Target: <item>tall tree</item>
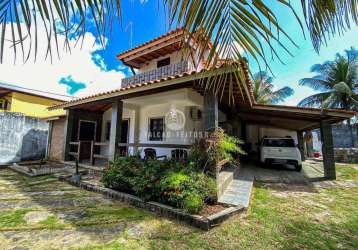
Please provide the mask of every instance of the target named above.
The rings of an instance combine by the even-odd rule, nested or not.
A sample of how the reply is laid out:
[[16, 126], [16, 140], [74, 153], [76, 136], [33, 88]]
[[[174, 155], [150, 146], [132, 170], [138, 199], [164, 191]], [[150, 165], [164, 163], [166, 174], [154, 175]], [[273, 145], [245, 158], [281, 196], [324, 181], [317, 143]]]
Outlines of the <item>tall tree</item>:
[[[300, 85], [310, 87], [319, 93], [310, 96], [302, 100], [298, 105], [301, 106], [333, 108], [358, 111], [358, 51], [353, 48], [345, 51], [345, 55], [337, 54], [335, 60], [326, 62], [322, 64], [316, 64], [311, 67], [311, 72], [317, 74], [310, 78], [304, 78], [300, 80]], [[347, 121], [350, 128], [352, 141], [352, 145], [354, 144], [353, 131], [350, 120]]]
[[287, 86], [277, 90], [274, 90], [273, 79], [267, 72], [263, 71], [256, 73], [253, 77], [253, 84], [254, 96], [257, 103], [264, 104], [276, 104], [283, 101], [290, 96], [293, 95], [294, 91], [292, 88], [288, 87]]

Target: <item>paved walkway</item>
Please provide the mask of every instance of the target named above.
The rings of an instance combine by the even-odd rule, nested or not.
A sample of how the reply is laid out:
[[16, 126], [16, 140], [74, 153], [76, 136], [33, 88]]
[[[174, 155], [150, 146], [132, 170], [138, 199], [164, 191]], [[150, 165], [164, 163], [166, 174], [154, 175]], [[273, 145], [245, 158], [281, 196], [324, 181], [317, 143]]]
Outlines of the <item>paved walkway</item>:
[[240, 169], [237, 174], [235, 174], [234, 178], [218, 201], [220, 203], [234, 205], [236, 206], [241, 205], [245, 208], [248, 208], [252, 191], [254, 177], [252, 174], [244, 172]]
[[56, 249], [81, 248], [98, 244], [102, 245], [129, 235], [140, 238], [149, 230], [153, 230], [149, 221], [154, 218], [145, 211], [130, 207], [123, 203], [106, 198], [102, 195], [86, 191], [58, 181], [55, 176], [27, 177], [8, 169], [0, 169], [0, 249]]

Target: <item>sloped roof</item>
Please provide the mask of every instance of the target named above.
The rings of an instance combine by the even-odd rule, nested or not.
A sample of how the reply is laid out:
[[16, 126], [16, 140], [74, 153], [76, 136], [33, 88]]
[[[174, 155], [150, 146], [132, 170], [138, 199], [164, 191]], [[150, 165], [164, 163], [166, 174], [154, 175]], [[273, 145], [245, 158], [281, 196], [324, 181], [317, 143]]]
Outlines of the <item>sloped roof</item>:
[[22, 87], [8, 83], [0, 82], [0, 89], [5, 89], [11, 91], [18, 92], [30, 95], [42, 97], [54, 100], [63, 101], [65, 101], [63, 102], [71, 100], [74, 98], [71, 96], [63, 95], [49, 92], [37, 90], [29, 88]]
[[126, 57], [129, 54], [141, 49], [142, 49], [147, 46], [155, 43], [159, 41], [164, 40], [169, 37], [173, 35], [183, 35], [184, 33], [184, 28], [178, 28], [160, 36], [146, 42], [137, 46], [122, 52], [119, 54], [117, 56], [118, 59], [122, 59]]
[[[221, 70], [227, 68], [226, 64], [209, 69], [203, 69], [200, 71], [192, 71], [172, 76], [166, 77], [160, 79], [138, 84], [128, 86], [123, 88], [115, 89], [111, 91], [104, 92], [81, 98], [76, 99], [65, 103], [53, 106], [49, 108], [51, 110], [61, 108], [67, 108], [78, 105], [88, 103], [95, 101], [103, 100], [119, 96], [135, 92], [138, 92], [149, 88], [153, 88], [160, 87], [164, 84], [168, 85], [184, 83], [190, 81], [203, 78], [205, 77], [205, 73], [212, 71]], [[241, 65], [245, 73], [246, 82], [246, 86], [251, 86], [246, 60], [242, 60]], [[254, 102], [252, 98], [253, 96], [250, 87], [245, 89], [249, 92], [245, 93], [248, 98], [250, 103]]]
[[[197, 43], [197, 38], [195, 33], [191, 33], [187, 32], [184, 28], [177, 28], [177, 29], [170, 31], [167, 33], [123, 52], [117, 55], [117, 58], [122, 61], [125, 65], [130, 66], [136, 68], [140, 68], [142, 64], [165, 55], [175, 52], [181, 49], [183, 44], [183, 40], [186, 34], [193, 44], [197, 44], [199, 47], [201, 43]], [[213, 45], [209, 38], [208, 43], [208, 47], [212, 48]]]

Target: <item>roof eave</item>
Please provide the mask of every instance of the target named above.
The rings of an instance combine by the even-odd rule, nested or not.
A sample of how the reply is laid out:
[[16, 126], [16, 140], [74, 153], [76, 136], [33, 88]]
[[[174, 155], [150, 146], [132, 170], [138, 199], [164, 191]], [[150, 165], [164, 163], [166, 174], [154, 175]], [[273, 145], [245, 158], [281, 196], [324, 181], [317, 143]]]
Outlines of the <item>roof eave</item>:
[[60, 108], [67, 109], [76, 106], [92, 102], [99, 101], [122, 96], [138, 92], [145, 91], [153, 89], [158, 88], [184, 83], [190, 81], [198, 80], [203, 78], [208, 77], [207, 73], [213, 73], [215, 70], [215, 74], [220, 74], [234, 72], [234, 70], [231, 70], [226, 67], [222, 67], [209, 70], [205, 70], [198, 72], [194, 71], [180, 75], [170, 77], [145, 83], [129, 86], [125, 88], [118, 89], [84, 98], [83, 99], [79, 99], [50, 107], [47, 109], [51, 110], [62, 109]]
[[255, 109], [268, 110], [272, 110], [288, 112], [297, 113], [302, 113], [320, 115], [323, 117], [326, 116], [330, 116], [340, 118], [349, 119], [353, 117], [354, 116], [358, 115], [358, 112], [334, 109], [325, 109], [309, 108], [292, 106], [272, 105], [258, 104], [254, 104], [253, 107]]

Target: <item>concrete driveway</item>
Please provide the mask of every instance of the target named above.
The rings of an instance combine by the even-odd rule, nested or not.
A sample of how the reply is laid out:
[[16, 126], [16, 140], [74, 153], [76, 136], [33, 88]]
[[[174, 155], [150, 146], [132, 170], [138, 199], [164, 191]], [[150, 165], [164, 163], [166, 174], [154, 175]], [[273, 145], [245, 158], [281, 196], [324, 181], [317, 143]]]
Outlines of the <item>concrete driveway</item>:
[[323, 167], [322, 163], [312, 160], [306, 160], [303, 164], [302, 172], [298, 172], [292, 169], [287, 166], [276, 165], [265, 167], [261, 164], [255, 161], [241, 162], [241, 167], [240, 171], [242, 175], [249, 176], [254, 176], [255, 181], [261, 182], [272, 183], [302, 184], [306, 184], [313, 180], [316, 180], [323, 177]]

